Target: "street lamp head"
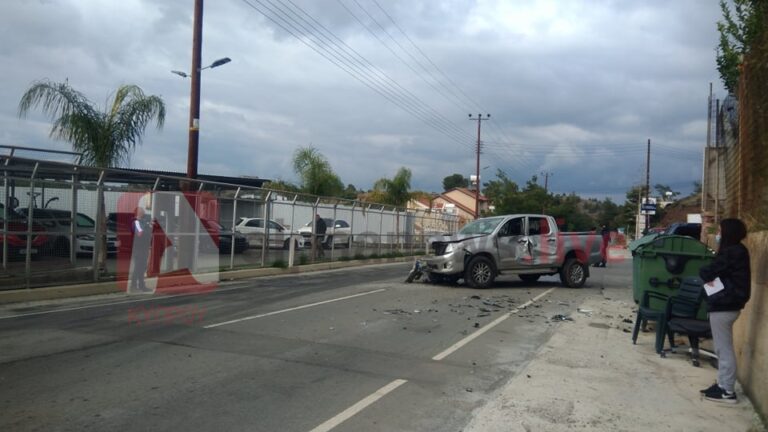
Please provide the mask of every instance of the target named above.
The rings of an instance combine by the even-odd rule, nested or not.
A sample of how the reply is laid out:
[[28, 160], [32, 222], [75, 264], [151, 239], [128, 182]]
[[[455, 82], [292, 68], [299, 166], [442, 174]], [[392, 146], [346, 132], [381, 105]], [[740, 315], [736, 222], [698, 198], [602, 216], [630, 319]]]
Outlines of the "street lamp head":
[[218, 67], [228, 63], [231, 62], [231, 59], [227, 57], [224, 57], [213, 62], [209, 67], [212, 68]]
[[217, 60], [210, 64], [210, 65], [200, 68], [200, 71], [211, 68], [215, 68], [231, 62], [231, 58], [225, 57]]
[[186, 73], [182, 71], [174, 70], [172, 70], [171, 73], [178, 75], [184, 78], [188, 78], [186, 77], [190, 76]]

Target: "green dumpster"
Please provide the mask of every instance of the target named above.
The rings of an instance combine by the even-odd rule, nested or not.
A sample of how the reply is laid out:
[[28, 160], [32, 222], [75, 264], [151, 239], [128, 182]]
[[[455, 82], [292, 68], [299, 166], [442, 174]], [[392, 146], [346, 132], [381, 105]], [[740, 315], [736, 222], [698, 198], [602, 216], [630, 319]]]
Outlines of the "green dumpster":
[[[633, 297], [635, 302], [639, 303], [643, 296], [645, 291], [650, 290], [669, 296], [675, 295], [676, 290], [683, 278], [688, 277], [698, 277], [699, 269], [714, 257], [714, 251], [710, 250], [706, 245], [691, 237], [672, 235], [654, 235], [643, 237], [630, 245], [633, 258]], [[706, 320], [706, 308], [703, 303], [698, 317]], [[652, 308], [662, 308], [665, 306], [650, 304]]]

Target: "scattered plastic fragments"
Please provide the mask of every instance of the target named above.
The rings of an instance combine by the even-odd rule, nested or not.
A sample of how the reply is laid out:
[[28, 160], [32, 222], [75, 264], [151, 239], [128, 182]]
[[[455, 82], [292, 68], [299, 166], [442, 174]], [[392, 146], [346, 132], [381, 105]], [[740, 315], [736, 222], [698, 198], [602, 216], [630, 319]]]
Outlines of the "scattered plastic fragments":
[[573, 321], [573, 319], [568, 316], [561, 314], [557, 314], [551, 317], [552, 322], [553, 321]]

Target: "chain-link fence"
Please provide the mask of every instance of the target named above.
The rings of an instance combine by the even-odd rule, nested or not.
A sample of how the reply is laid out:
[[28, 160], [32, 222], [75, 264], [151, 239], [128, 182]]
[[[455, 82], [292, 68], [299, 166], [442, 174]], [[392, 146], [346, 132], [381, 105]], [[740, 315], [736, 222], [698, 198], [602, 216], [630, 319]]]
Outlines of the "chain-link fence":
[[[6, 289], [119, 279], [121, 251], [131, 248], [129, 224], [137, 205], [147, 209], [147, 217], [164, 232], [159, 240], [156, 232], [148, 271], [162, 272], [171, 268], [193, 243], [184, 244], [176, 238], [201, 232], [213, 235], [217, 240], [219, 252], [218, 271], [260, 267], [285, 267], [320, 262], [420, 254], [426, 252], [426, 241], [430, 235], [455, 232], [460, 224], [455, 215], [401, 208], [371, 203], [274, 191], [245, 185], [207, 181], [193, 181], [180, 177], [147, 174], [136, 170], [104, 170], [63, 163], [0, 155], [3, 182], [0, 194], [2, 225], [2, 268], [0, 272], [0, 288]], [[185, 196], [182, 190], [205, 198], [207, 207], [215, 206], [215, 211], [208, 210], [195, 230], [184, 229], [179, 207]], [[322, 234], [316, 219], [317, 214], [327, 229]]]

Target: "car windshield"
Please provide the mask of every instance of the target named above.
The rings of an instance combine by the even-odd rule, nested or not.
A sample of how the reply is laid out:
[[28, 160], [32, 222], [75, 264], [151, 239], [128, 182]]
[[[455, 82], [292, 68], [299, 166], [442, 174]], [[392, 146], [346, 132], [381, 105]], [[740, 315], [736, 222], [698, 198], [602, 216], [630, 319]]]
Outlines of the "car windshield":
[[459, 232], [459, 234], [488, 234], [492, 233], [497, 226], [503, 221], [504, 217], [496, 217], [494, 218], [487, 218], [479, 219], [475, 221], [471, 222], [463, 227]]

